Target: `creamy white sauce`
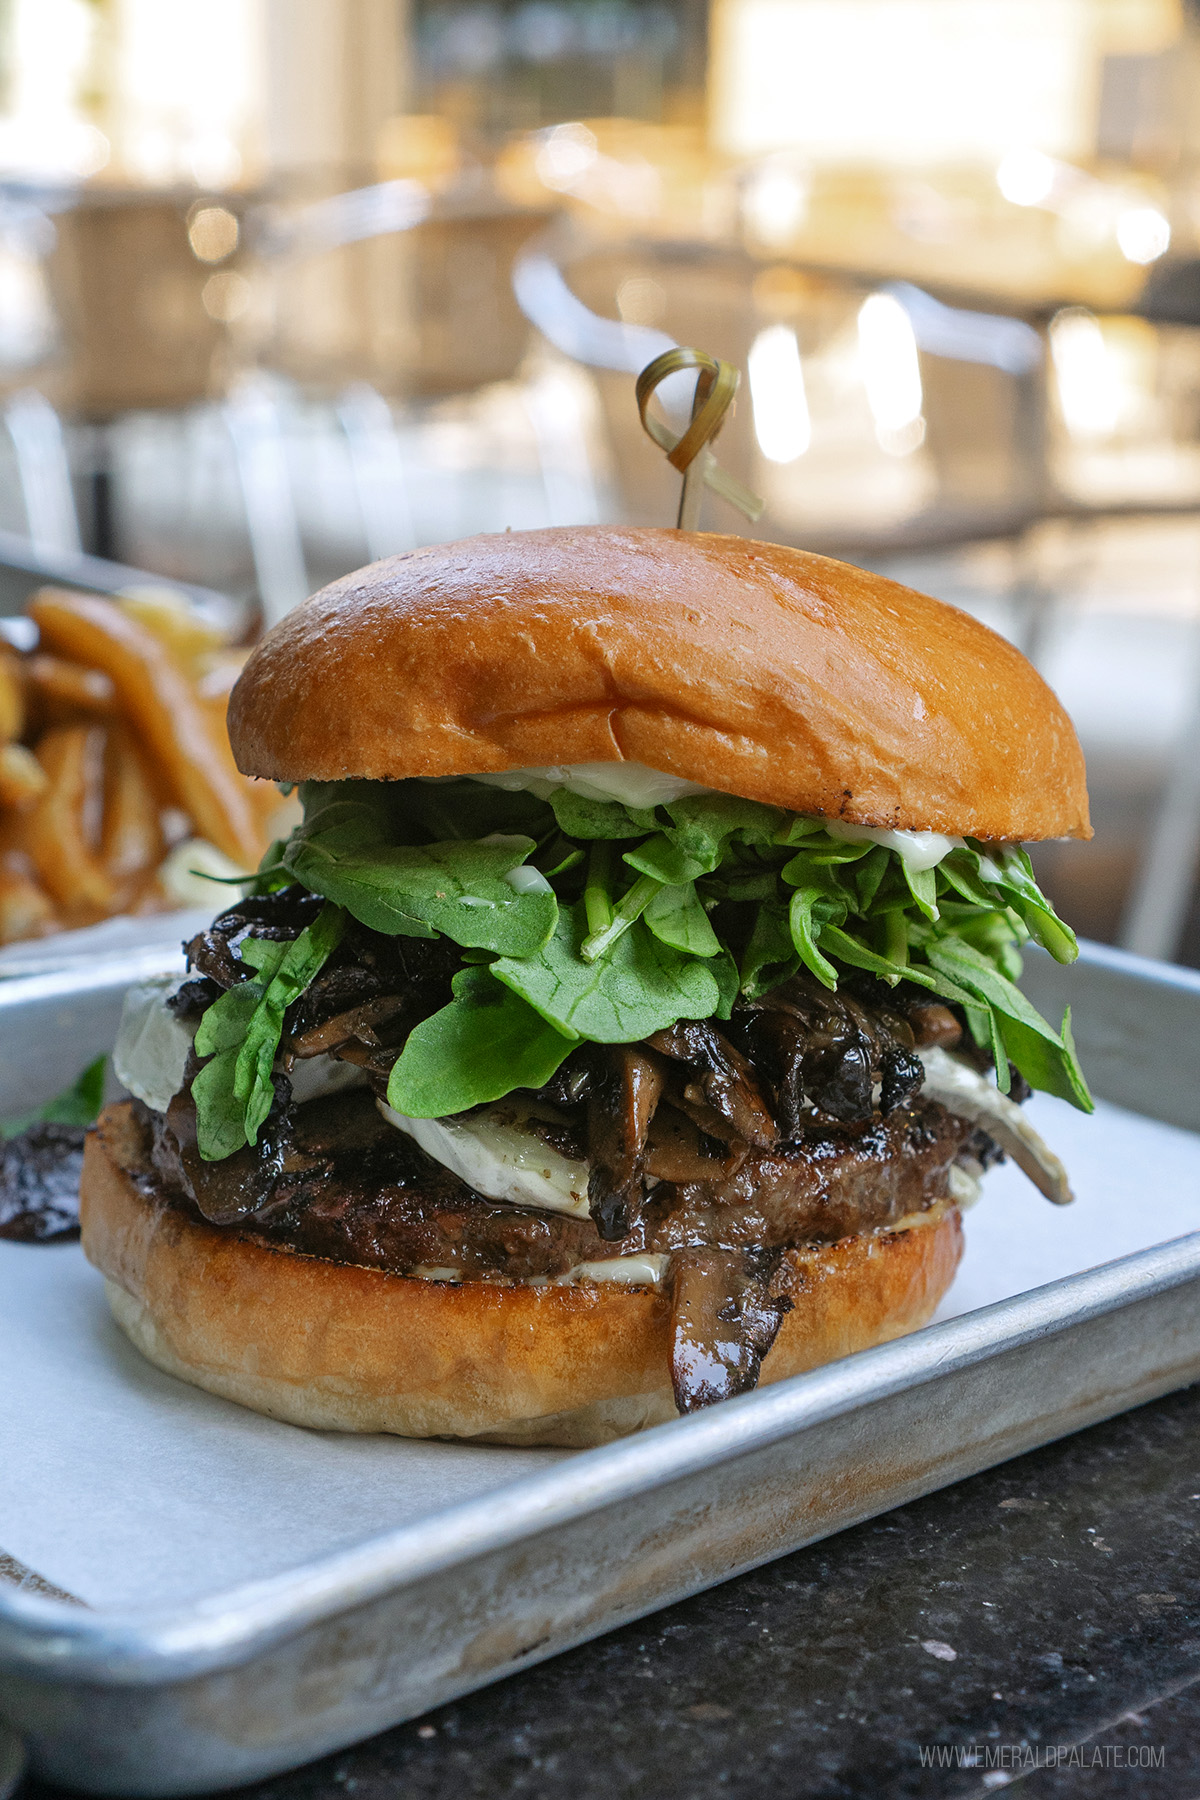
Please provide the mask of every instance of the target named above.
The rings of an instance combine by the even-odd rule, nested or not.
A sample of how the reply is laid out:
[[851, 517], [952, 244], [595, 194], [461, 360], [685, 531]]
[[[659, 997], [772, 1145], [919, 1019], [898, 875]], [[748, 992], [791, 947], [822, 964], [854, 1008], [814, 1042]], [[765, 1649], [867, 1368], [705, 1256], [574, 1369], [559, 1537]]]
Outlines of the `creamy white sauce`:
[[664, 1279], [670, 1258], [666, 1253], [643, 1253], [581, 1263], [557, 1279], [560, 1285], [581, 1281], [644, 1286], [659, 1286]]
[[[543, 799], [561, 787], [586, 798], [619, 801], [634, 808], [644, 808], [664, 804], [689, 795], [712, 794], [718, 791], [662, 773], [635, 762], [603, 762], [521, 769], [477, 775], [470, 778], [509, 791], [528, 791]], [[848, 841], [871, 841], [894, 851], [916, 872], [932, 868], [954, 849], [963, 847], [964, 839], [938, 833], [878, 828], [827, 820], [824, 826], [833, 837]]]
[[934, 867], [955, 849], [964, 847], [965, 839], [931, 832], [876, 828], [827, 819], [825, 828], [829, 834], [844, 841], [872, 842], [895, 852], [915, 872], [921, 872]]
[[172, 1098], [181, 1086], [195, 1027], [184, 1024], [168, 1009], [166, 1002], [185, 978], [170, 974], [137, 983], [127, 989], [113, 1054], [113, 1069], [123, 1086], [156, 1112], [165, 1112]]
[[618, 802], [640, 809], [668, 803], [687, 796], [713, 792], [704, 786], [662, 773], [636, 762], [613, 761], [519, 769], [474, 775], [472, 779], [510, 791], [528, 791], [543, 799], [562, 787], [584, 798]]
[[519, 894], [534, 892], [553, 892], [551, 884], [540, 871], [527, 864], [523, 864], [507, 872], [503, 880]]
[[589, 1217], [587, 1194], [588, 1166], [585, 1162], [567, 1157], [515, 1120], [511, 1105], [486, 1109], [461, 1120], [411, 1119], [378, 1100], [379, 1111], [390, 1123], [413, 1138], [422, 1149], [485, 1197], [581, 1218]]

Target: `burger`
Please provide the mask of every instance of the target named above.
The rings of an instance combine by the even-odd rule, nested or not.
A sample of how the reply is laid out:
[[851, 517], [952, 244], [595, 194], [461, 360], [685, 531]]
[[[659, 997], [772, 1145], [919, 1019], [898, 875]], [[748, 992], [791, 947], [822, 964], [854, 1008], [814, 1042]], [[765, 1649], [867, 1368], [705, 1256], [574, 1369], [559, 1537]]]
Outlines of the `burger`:
[[1032, 1087], [1091, 1109], [1069, 1030], [1042, 1019], [1016, 985], [1027, 939], [1069, 962], [1077, 945], [1039, 889], [1022, 841], [1090, 835], [1082, 754], [1062, 706], [1015, 648], [960, 611], [868, 572], [788, 548], [721, 535], [594, 527], [486, 535], [385, 560], [327, 587], [278, 624], [251, 654], [229, 703], [229, 734], [240, 769], [296, 792], [303, 817], [187, 951], [188, 974], [130, 993], [115, 1060], [131, 1098], [106, 1110], [86, 1146], [82, 1238], [126, 1334], [161, 1369], [261, 1412], [313, 1428], [584, 1446], [670, 1419], [920, 1327], [951, 1283], [962, 1249], [961, 1216], [988, 1165], [1009, 1154], [1053, 1201], [1070, 1198], [1064, 1171], [1020, 1111]]

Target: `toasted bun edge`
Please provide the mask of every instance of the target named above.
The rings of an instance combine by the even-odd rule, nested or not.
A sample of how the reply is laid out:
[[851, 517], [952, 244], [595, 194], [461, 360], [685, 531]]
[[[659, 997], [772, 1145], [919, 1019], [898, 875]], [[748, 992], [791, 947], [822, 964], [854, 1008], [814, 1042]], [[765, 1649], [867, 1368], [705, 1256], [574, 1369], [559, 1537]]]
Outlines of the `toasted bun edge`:
[[879, 827], [938, 831], [1000, 841], [1091, 836], [1082, 753], [1070, 720], [1050, 688], [1015, 647], [964, 612], [874, 573], [798, 550], [736, 537], [665, 530], [582, 527], [481, 536], [388, 559], [336, 581], [289, 614], [256, 646], [233, 691], [229, 711], [230, 739], [243, 772], [282, 781], [403, 778], [477, 774], [530, 766], [625, 760], [793, 811]]
[[[599, 1443], [676, 1416], [669, 1378], [670, 1324], [667, 1298], [655, 1290], [586, 1283], [538, 1288], [482, 1282], [438, 1283], [267, 1248], [231, 1231], [193, 1222], [133, 1181], [138, 1135], [128, 1102], [108, 1107], [86, 1143], [81, 1192], [83, 1248], [105, 1276], [116, 1321], [148, 1360], [172, 1375], [274, 1418], [318, 1429], [578, 1447]], [[952, 1279], [963, 1249], [959, 1214], [952, 1207], [934, 1224], [789, 1251], [800, 1291], [762, 1368], [761, 1382], [772, 1382], [911, 1331], [926, 1323]]]

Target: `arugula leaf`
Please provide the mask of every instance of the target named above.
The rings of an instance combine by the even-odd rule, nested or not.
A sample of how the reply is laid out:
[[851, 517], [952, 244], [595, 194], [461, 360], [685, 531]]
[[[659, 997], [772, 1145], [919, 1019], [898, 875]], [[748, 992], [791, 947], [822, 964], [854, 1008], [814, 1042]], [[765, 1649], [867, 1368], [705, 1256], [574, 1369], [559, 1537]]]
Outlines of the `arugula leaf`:
[[[1069, 1013], [1064, 1019], [1063, 1032], [1056, 1032], [1037, 1012], [1024, 995], [973, 946], [948, 938], [929, 944], [927, 952], [932, 963], [988, 1006], [993, 1040], [998, 1034], [1007, 1056], [1032, 1085], [1071, 1102], [1085, 1112], [1094, 1111], [1094, 1104], [1078, 1061], [1070, 1031]], [[1003, 1058], [997, 1058], [998, 1075]]]
[[788, 910], [778, 901], [766, 901], [759, 908], [740, 964], [740, 985], [742, 994], [748, 999], [758, 998], [792, 974], [798, 966], [799, 961], [790, 931]]
[[494, 833], [525, 835], [540, 840], [553, 830], [553, 815], [547, 802], [524, 790], [512, 791], [466, 778], [444, 778], [433, 780], [411, 780], [389, 785], [399, 790], [391, 815], [393, 841], [412, 841], [415, 827], [431, 841], [476, 840]]
[[718, 1019], [725, 1021], [730, 1020], [733, 1006], [738, 997], [740, 982], [738, 967], [731, 953], [723, 948], [707, 965], [718, 986], [719, 998], [715, 1014]]
[[604, 1043], [637, 1041], [684, 1018], [706, 1018], [716, 1010], [720, 991], [705, 962], [682, 955], [656, 939], [639, 919], [606, 952], [589, 965], [579, 953], [589, 931], [583, 902], [561, 910], [553, 937], [536, 955], [523, 959], [503, 957], [490, 966], [493, 976], [535, 1008], [547, 1022], [568, 1036]]
[[697, 895], [694, 882], [662, 887], [648, 903], [642, 915], [649, 930], [662, 942], [681, 952], [706, 959], [717, 956], [721, 949], [720, 942]]
[[529, 837], [512, 837], [499, 842], [451, 841], [419, 846], [399, 846], [369, 840], [372, 824], [361, 815], [349, 816], [331, 807], [314, 823], [326, 822], [323, 830], [303, 826], [291, 839], [286, 855], [287, 867], [303, 885], [342, 906], [368, 927], [392, 935], [433, 937], [440, 931], [461, 945], [520, 956], [532, 955], [552, 933], [558, 908], [552, 888], [540, 877], [538, 886], [523, 891], [505, 878], [524, 863], [535, 844]]
[[864, 916], [868, 913], [882, 885], [892, 859], [891, 853], [883, 846], [875, 845], [865, 859], [854, 868], [852, 877], [859, 910]]
[[505, 790], [464, 777], [394, 781], [306, 782], [299, 789], [307, 826], [325, 829], [323, 816], [331, 806], [351, 804], [374, 821], [374, 842], [387, 843], [478, 839], [495, 832], [541, 838], [553, 829], [553, 815], [546, 803], [528, 792]]
[[388, 1080], [388, 1104], [410, 1118], [439, 1118], [503, 1097], [515, 1087], [539, 1087], [549, 1080], [577, 1042], [549, 1025], [530, 1005], [495, 979], [487, 967], [465, 967], [452, 980], [453, 1001], [414, 1028]]
[[1032, 937], [1060, 963], [1068, 963], [1074, 960], [1079, 951], [1074, 932], [1055, 913], [1039, 889], [1027, 853], [1018, 847], [1011, 847], [1001, 854], [1000, 867], [1003, 879], [997, 885], [1021, 918]]
[[786, 847], [791, 847], [801, 843], [810, 836], [825, 831], [825, 819], [795, 815], [785, 815], [784, 822], [777, 830], [772, 840], [775, 844]]
[[910, 962], [902, 964], [875, 952], [847, 932], [831, 924], [822, 928], [822, 942], [830, 954], [851, 965], [877, 975], [892, 985], [903, 978], [925, 988], [954, 1003], [968, 1008], [977, 1004], [972, 993], [942, 972]]
[[826, 921], [814, 918], [814, 908], [828, 903], [823, 890], [813, 887], [795, 888], [790, 901], [788, 919], [791, 938], [799, 958], [826, 988], [834, 991], [838, 983], [838, 971], [817, 948], [817, 940]]
[[698, 858], [679, 845], [673, 832], [659, 832], [632, 850], [624, 853], [623, 860], [634, 870], [666, 885], [683, 885], [713, 871], [720, 861], [720, 852]]
[[11, 1138], [38, 1124], [56, 1124], [79, 1127], [86, 1127], [94, 1122], [103, 1104], [103, 1096], [108, 1058], [102, 1055], [84, 1068], [72, 1084], [52, 1099], [0, 1125], [0, 1141]]
[[787, 885], [799, 888], [811, 888], [835, 900], [841, 900], [848, 907], [850, 898], [850, 890], [844, 886], [836, 867], [802, 849], [786, 862], [780, 872], [780, 877]]
[[1058, 1034], [1036, 1011], [1022, 992], [1001, 973], [984, 953], [959, 938], [945, 937], [931, 941], [926, 947], [926, 954], [932, 966], [952, 979], [988, 1005], [1009, 1016], [1020, 1021], [1052, 1042], [1059, 1042]]
[[803, 847], [803, 853], [815, 864], [834, 866], [859, 862], [871, 854], [874, 847], [869, 840], [848, 840], [826, 836], [810, 839]]
[[549, 802], [561, 832], [570, 837], [587, 841], [597, 839], [619, 840], [642, 836], [657, 829], [655, 808], [640, 809], [630, 808], [619, 802], [593, 799], [578, 795], [565, 788], [559, 788], [550, 795]]
[[[756, 998], [803, 966], [832, 990], [848, 965], [893, 984], [906, 979], [962, 1007], [978, 1043], [991, 1049], [1002, 1086], [1011, 1060], [1038, 1086], [1091, 1105], [1069, 1039], [1039, 1018], [1014, 985], [1021, 972], [1020, 944], [1031, 936], [1063, 962], [1076, 955], [1075, 939], [1042, 895], [1024, 851], [970, 840], [929, 870], [915, 871], [885, 845], [835, 836], [825, 822], [721, 793], [694, 795], [658, 808], [636, 808], [556, 790], [547, 802], [464, 777], [443, 781], [309, 783], [302, 788], [306, 820], [286, 844], [273, 846], [257, 879], [257, 892], [295, 878], [379, 931], [454, 940], [471, 966], [499, 959], [445, 1009], [436, 1032], [462, 1036], [458, 1055], [495, 1073], [472, 1080], [471, 1094], [502, 1076], [480, 1047], [487, 1020], [498, 1022], [497, 984], [511, 995], [509, 1063], [535, 1042], [521, 1008], [563, 1038], [629, 1042], [679, 1017], [728, 1016], [737, 990]], [[213, 1051], [206, 1080], [215, 1092], [232, 1093], [234, 1082], [269, 1106], [270, 1061], [264, 1041], [252, 1058], [242, 1026], [230, 1021], [235, 1042]], [[420, 1079], [435, 1082], [436, 1059], [431, 1047]]]
[[665, 809], [671, 818], [680, 844], [695, 854], [704, 854], [703, 846], [715, 847], [724, 844], [735, 832], [742, 842], [770, 844], [788, 816], [781, 809], [734, 795], [714, 792], [707, 794], [688, 796], [667, 803]]
[[747, 865], [733, 865], [729, 873], [723, 869], [713, 876], [704, 878], [706, 894], [712, 898], [739, 901], [760, 901], [779, 898], [778, 874], [775, 870], [761, 867], [757, 869]]
[[901, 858], [904, 877], [910, 893], [917, 907], [926, 919], [937, 922], [938, 916], [936, 871], [932, 868], [918, 871], [908, 862]]
[[253, 1145], [275, 1099], [271, 1073], [280, 1040], [286, 1008], [305, 991], [339, 943], [345, 927], [345, 912], [327, 903], [315, 921], [289, 943], [245, 937], [238, 948], [239, 959], [257, 975], [222, 994], [204, 1013], [194, 1041], [197, 1055], [211, 1058], [196, 1075], [191, 1089], [197, 1108], [198, 1147], [203, 1160], [221, 1160], [249, 1143]]
[[[607, 952], [612, 946], [642, 915], [648, 905], [662, 890], [661, 884], [650, 876], [641, 876], [626, 892], [611, 910], [608, 922], [599, 931], [590, 929], [588, 937], [581, 946], [580, 954], [585, 962], [592, 963]], [[593, 908], [588, 903], [588, 895], [585, 890], [585, 909], [591, 929]]]
[[943, 883], [967, 901], [988, 909], [994, 908], [998, 902], [998, 894], [985, 884], [979, 873], [979, 855], [968, 848], [955, 848], [937, 867], [937, 872]]
[[747, 844], [770, 844], [784, 816], [779, 810], [730, 795], [715, 795], [693, 796], [669, 803], [666, 809], [673, 823], [632, 851], [626, 853], [624, 859], [630, 866], [669, 885], [680, 885], [717, 870], [733, 837]]

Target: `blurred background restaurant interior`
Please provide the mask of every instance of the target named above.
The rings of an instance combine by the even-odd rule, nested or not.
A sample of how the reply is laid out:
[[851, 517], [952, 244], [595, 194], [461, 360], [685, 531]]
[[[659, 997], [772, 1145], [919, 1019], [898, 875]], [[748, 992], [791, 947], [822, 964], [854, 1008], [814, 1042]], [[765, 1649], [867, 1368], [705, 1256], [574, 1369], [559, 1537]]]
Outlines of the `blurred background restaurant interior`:
[[755, 526], [710, 495], [704, 523], [831, 553], [879, 569], [968, 609], [1021, 643], [1072, 711], [1089, 757], [1096, 839], [1040, 849], [1038, 868], [1061, 908], [1086, 935], [1200, 964], [1200, 4], [1177, 0], [176, 0], [0, 0], [0, 528], [8, 557], [69, 571], [81, 552], [230, 596], [234, 635], [248, 636], [323, 582], [378, 556], [479, 531], [601, 521], [673, 524], [679, 480], [638, 425], [632, 376], [673, 341], [728, 357], [744, 371], [738, 409], [717, 445], [722, 465], [767, 501]]

